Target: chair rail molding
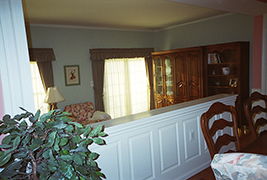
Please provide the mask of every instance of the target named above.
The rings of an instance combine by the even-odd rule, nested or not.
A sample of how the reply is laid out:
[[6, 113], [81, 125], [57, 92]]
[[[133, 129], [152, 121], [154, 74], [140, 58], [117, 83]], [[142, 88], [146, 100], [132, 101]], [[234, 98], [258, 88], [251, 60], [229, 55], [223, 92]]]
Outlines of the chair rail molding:
[[105, 131], [108, 135], [105, 139], [107, 144], [103, 146], [95, 145], [91, 147], [92, 151], [99, 153], [100, 157], [97, 161], [99, 166], [108, 179], [113, 179], [120, 180], [127, 179], [131, 180], [150, 179], [170, 179], [183, 180], [188, 178], [208, 167], [211, 161], [209, 152], [202, 133], [200, 123], [200, 117], [210, 106], [214, 102], [219, 101], [227, 105], [235, 105], [237, 95], [231, 95], [221, 94], [174, 105], [153, 110], [137, 114], [109, 120], [91, 125], [94, 127], [102, 123], [105, 127]]

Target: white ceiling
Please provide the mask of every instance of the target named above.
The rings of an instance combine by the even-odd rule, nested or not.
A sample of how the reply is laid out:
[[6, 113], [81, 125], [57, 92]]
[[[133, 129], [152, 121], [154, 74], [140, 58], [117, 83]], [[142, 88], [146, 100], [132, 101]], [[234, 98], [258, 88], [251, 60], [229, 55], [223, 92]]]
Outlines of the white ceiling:
[[157, 30], [177, 25], [191, 22], [206, 18], [209, 18], [229, 13], [237, 13], [255, 16], [267, 13], [267, 3], [259, 1], [267, 1], [265, 0], [185, 0], [22, 0], [23, 3], [24, 13], [26, 23], [39, 24], [59, 25], [92, 27], [101, 28], [129, 29], [134, 30]]

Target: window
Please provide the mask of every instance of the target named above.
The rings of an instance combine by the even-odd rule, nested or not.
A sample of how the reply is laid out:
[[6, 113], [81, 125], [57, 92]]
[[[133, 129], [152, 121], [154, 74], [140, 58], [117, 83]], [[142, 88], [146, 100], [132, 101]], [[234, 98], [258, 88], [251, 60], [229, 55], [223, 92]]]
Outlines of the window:
[[30, 62], [31, 73], [32, 79], [33, 90], [34, 98], [35, 110], [36, 112], [39, 108], [41, 110], [41, 114], [46, 113], [49, 111], [49, 105], [46, 103], [44, 103], [44, 99], [46, 95], [45, 92], [41, 79], [38, 67], [36, 62]]
[[112, 118], [120, 117], [141, 112], [150, 110], [150, 95], [148, 81], [146, 74], [145, 58], [124, 58], [122, 59], [109, 59], [105, 60], [104, 77], [104, 101], [105, 111], [110, 114]]

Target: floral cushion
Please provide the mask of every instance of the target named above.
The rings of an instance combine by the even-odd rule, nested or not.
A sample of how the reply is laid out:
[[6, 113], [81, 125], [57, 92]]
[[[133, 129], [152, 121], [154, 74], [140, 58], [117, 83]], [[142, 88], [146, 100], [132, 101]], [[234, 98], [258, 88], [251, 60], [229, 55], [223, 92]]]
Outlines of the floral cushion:
[[267, 156], [263, 155], [246, 153], [226, 153], [224, 154], [216, 154], [213, 159], [211, 163], [211, 166], [215, 176], [217, 180], [225, 179], [234, 180], [261, 179], [259, 180], [267, 179]]
[[84, 121], [91, 118], [93, 115], [95, 111], [94, 107], [92, 102], [85, 102], [83, 103], [73, 104], [65, 106], [64, 111], [71, 113], [77, 120], [78, 121]]

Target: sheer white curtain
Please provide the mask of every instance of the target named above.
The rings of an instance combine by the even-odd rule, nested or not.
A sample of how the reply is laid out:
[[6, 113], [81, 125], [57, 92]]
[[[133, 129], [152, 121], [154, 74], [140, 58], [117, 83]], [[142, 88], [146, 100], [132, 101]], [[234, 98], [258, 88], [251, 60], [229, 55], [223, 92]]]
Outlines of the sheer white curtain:
[[32, 82], [34, 98], [35, 110], [36, 112], [39, 108], [41, 112], [41, 114], [46, 113], [49, 111], [49, 105], [46, 103], [44, 103], [44, 99], [46, 95], [45, 92], [41, 79], [37, 63], [35, 62], [30, 62], [31, 74], [32, 78]]
[[120, 117], [145, 111], [148, 111], [150, 108], [150, 97], [149, 86], [147, 77], [146, 73], [145, 58], [121, 58], [119, 59], [109, 59], [105, 60], [104, 79], [104, 92], [103, 90], [104, 97], [104, 101], [105, 111], [110, 114], [112, 118]]

